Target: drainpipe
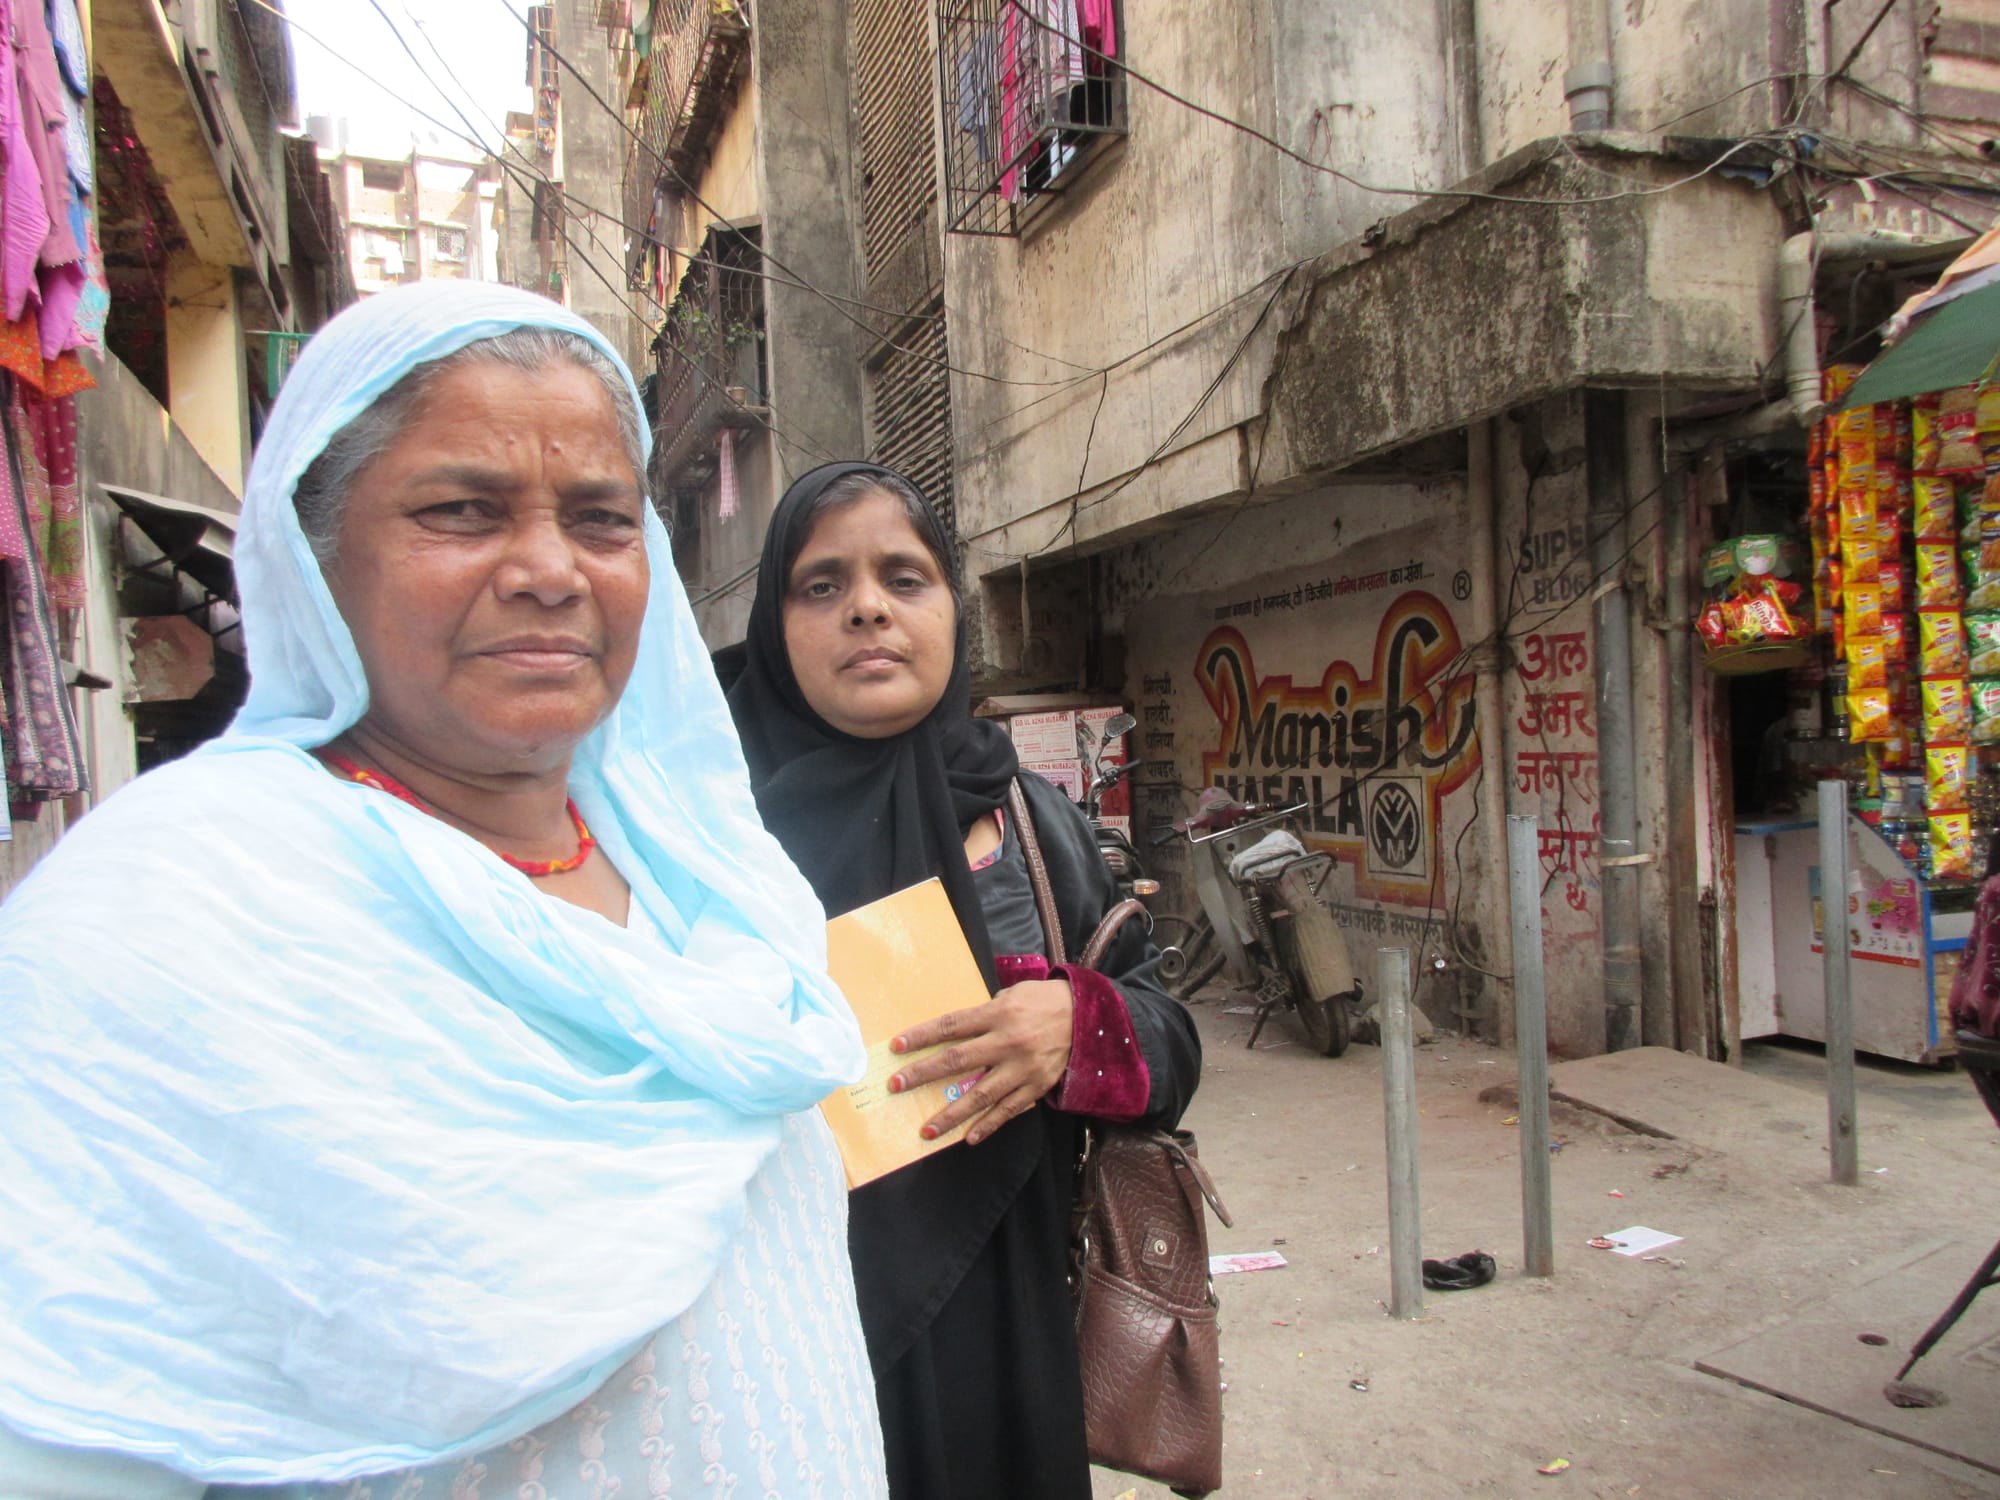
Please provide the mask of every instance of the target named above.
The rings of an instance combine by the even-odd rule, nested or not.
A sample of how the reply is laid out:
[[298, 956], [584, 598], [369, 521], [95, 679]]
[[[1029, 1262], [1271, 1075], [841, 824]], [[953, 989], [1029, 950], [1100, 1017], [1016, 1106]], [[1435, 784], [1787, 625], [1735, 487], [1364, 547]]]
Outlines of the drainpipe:
[[1824, 415], [1815, 313], [1815, 276], [1821, 265], [1876, 259], [1890, 262], [1927, 259], [1939, 253], [1939, 243], [1903, 233], [1879, 230], [1832, 232], [1806, 231], [1789, 237], [1779, 249], [1777, 275], [1780, 321], [1784, 346], [1788, 406], [1798, 425], [1810, 427]]
[[1669, 917], [1669, 966], [1675, 1034], [1663, 1043], [1714, 1057], [1714, 1039], [1706, 1035], [1698, 907], [1694, 679], [1690, 595], [1689, 510], [1693, 502], [1693, 487], [1687, 462], [1679, 461], [1663, 478], [1665, 576], [1664, 580], [1665, 644], [1667, 664], [1667, 722], [1674, 730], [1667, 736], [1664, 798], [1667, 814]]
[[[1503, 601], [1499, 533], [1501, 523], [1494, 481], [1494, 422], [1489, 418], [1467, 424], [1466, 517], [1470, 529], [1467, 562], [1472, 582], [1469, 609], [1470, 638], [1477, 644], [1468, 665], [1475, 674], [1475, 715], [1485, 789], [1480, 798], [1480, 837], [1487, 851], [1488, 889], [1503, 894], [1481, 931], [1486, 965], [1497, 975], [1513, 974], [1512, 933], [1505, 896], [1507, 784], [1505, 731], [1501, 700], [1501, 676], [1506, 660], [1505, 643], [1496, 638]], [[1512, 1038], [1511, 981], [1494, 981], [1489, 974], [1482, 987], [1491, 1004], [1488, 1020], [1496, 1037], [1504, 1041]], [[1451, 935], [1454, 956], [1458, 954], [1458, 934]]]
[[1563, 78], [1565, 98], [1570, 110], [1570, 130], [1574, 132], [1609, 130], [1611, 123], [1613, 73], [1609, 0], [1568, 0], [1568, 53], [1571, 63]]
[[1602, 911], [1601, 931], [1607, 1050], [1616, 1052], [1641, 1045], [1642, 964], [1632, 670], [1630, 612], [1624, 579], [1628, 543], [1625, 402], [1624, 392], [1590, 387], [1584, 393], [1586, 467], [1593, 577], [1597, 580], [1592, 606], [1596, 645], [1595, 675], [1600, 785], [1599, 853]]

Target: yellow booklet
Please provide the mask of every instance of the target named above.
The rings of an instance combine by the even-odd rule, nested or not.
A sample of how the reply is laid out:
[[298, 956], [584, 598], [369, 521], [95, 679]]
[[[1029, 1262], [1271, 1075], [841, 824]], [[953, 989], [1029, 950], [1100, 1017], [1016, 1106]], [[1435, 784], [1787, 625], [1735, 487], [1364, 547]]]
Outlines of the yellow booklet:
[[906, 1093], [890, 1093], [888, 1080], [900, 1068], [939, 1049], [900, 1054], [890, 1051], [890, 1040], [911, 1027], [942, 1014], [983, 1005], [990, 996], [941, 882], [934, 878], [839, 916], [828, 923], [828, 970], [855, 1011], [867, 1049], [867, 1074], [857, 1083], [830, 1094], [819, 1106], [838, 1143], [850, 1188], [856, 1188], [962, 1139], [963, 1125], [927, 1142], [919, 1134], [920, 1127], [954, 1100], [979, 1076], [937, 1081]]

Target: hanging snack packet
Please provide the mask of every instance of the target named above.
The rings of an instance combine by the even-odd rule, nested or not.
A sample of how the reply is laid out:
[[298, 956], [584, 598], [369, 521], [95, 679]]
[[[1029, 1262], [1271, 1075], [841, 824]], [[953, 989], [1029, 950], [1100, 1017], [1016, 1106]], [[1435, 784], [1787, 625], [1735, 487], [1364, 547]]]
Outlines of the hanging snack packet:
[[1967, 742], [1971, 736], [1971, 703], [1970, 686], [1966, 677], [1926, 679], [1921, 686], [1924, 738], [1926, 742]]
[[1921, 474], [1936, 469], [1940, 444], [1938, 397], [1934, 394], [1917, 397], [1911, 407], [1912, 429], [1912, 447], [1911, 468]]
[[1941, 392], [1939, 399], [1939, 452], [1936, 467], [1939, 472], [1957, 473], [1978, 471], [1983, 468], [1983, 458], [1978, 441], [1977, 424], [1977, 399], [1974, 387], [1966, 386]]
[[1850, 691], [1888, 687], [1888, 657], [1885, 639], [1881, 636], [1859, 637], [1849, 635], [1844, 643]]
[[1986, 460], [1990, 463], [2000, 458], [2000, 390], [1989, 385], [1980, 389], [1975, 401], [1975, 415], [1979, 442]]
[[1847, 697], [1849, 740], [1854, 743], [1884, 743], [1895, 733], [1897, 726], [1889, 693], [1881, 688], [1849, 693]]
[[1829, 405], [1839, 402], [1856, 383], [1867, 367], [1862, 363], [1838, 363], [1828, 365], [1823, 369], [1821, 378], [1822, 400]]
[[1729, 631], [1724, 607], [1721, 601], [1711, 601], [1705, 605], [1697, 616], [1696, 629], [1709, 649], [1719, 649], [1729, 643]]
[[1920, 542], [1916, 546], [1916, 603], [1919, 608], [1954, 605], [1962, 600], [1956, 547], [1950, 542]]
[[1870, 472], [1864, 472], [1857, 484], [1844, 475], [1838, 489], [1841, 535], [1856, 532], [1873, 535], [1875, 527], [1874, 515], [1876, 506]]
[[1903, 524], [1908, 505], [1904, 500], [1894, 495], [1878, 495], [1878, 506], [1875, 519], [1875, 534], [1879, 550], [1885, 560], [1899, 551], [1903, 535]]
[[1965, 620], [1969, 670], [1974, 677], [1989, 676], [2000, 676], [2000, 612], [1983, 612], [1966, 615]]
[[1843, 612], [1846, 635], [1851, 636], [1872, 636], [1881, 634], [1883, 611], [1881, 605], [1881, 590], [1878, 584], [1854, 582], [1850, 574], [1843, 591]]
[[1913, 531], [1919, 541], [1950, 541], [1956, 536], [1957, 525], [1955, 484], [1947, 477], [1920, 474], [1913, 481]]
[[1926, 746], [1925, 759], [1926, 802], [1933, 813], [1964, 810], [1976, 773], [1976, 765], [1972, 750], [1965, 744], [1935, 743]]
[[1844, 527], [1841, 538], [1841, 554], [1844, 576], [1850, 584], [1864, 584], [1877, 582], [1883, 550], [1874, 531], [1872, 516], [1866, 527]]
[[1909, 616], [1902, 613], [1884, 613], [1881, 638], [1887, 662], [1893, 667], [1907, 663], [1909, 656]]
[[1971, 739], [1976, 744], [1992, 744], [2000, 741], [2000, 679], [1977, 679], [1971, 683], [1972, 719]]
[[1960, 555], [1961, 570], [1965, 583], [1964, 594], [1966, 608], [1973, 610], [2000, 610], [2000, 573], [1989, 573], [1979, 568], [1979, 553], [1977, 548], [1962, 548]]
[[1907, 596], [1905, 567], [1901, 557], [1892, 553], [1884, 557], [1878, 568], [1878, 582], [1882, 592], [1882, 603], [1885, 614], [1900, 613], [1910, 607]]
[[1924, 677], [1962, 677], [1970, 671], [1963, 613], [1954, 608], [1932, 608], [1919, 611], [1920, 674]]
[[1932, 878], [1962, 880], [1972, 879], [1972, 820], [1968, 812], [1931, 813], [1929, 821]]

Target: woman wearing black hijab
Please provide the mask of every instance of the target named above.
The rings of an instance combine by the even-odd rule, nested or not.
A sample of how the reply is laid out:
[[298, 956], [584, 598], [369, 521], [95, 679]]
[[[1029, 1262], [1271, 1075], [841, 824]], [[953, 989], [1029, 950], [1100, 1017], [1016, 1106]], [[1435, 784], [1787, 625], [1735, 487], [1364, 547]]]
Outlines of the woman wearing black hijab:
[[[1046, 943], [1006, 798], [1018, 779], [1040, 838], [1068, 951], [1079, 952], [1117, 895], [1082, 813], [1043, 779], [1022, 772], [1004, 728], [973, 718], [953, 548], [940, 520], [906, 479], [877, 465], [830, 464], [801, 477], [782, 498], [765, 542], [742, 673], [729, 693], [763, 818], [834, 916], [934, 876], [942, 880], [995, 1000], [910, 1032], [904, 1051], [950, 1037], [953, 1073], [984, 1068], [981, 1083], [924, 1128], [940, 1132], [970, 1118], [967, 1140], [857, 1190], [850, 1198], [849, 1241], [886, 1441], [891, 1493], [902, 1500], [1086, 1500], [1090, 1492], [1079, 1377], [1066, 1277], [1073, 1170], [1080, 1117], [1173, 1125], [1199, 1082], [1200, 1045], [1190, 1017], [1154, 979], [1157, 952], [1138, 924], [1127, 924], [1096, 971], [1045, 963]], [[898, 1075], [911, 1088], [948, 1071], [936, 1056]]]

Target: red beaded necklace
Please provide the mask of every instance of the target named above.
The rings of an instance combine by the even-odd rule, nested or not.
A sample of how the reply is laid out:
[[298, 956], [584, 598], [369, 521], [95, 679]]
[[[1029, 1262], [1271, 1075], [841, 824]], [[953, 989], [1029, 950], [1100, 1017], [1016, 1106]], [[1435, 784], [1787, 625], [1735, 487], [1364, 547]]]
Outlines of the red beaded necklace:
[[[490, 850], [510, 866], [532, 878], [568, 873], [581, 867], [590, 857], [597, 843], [572, 799], [566, 802], [566, 808], [579, 838], [579, 847], [574, 855], [564, 859], [545, 861], [522, 860], [500, 850]], [[437, 814], [405, 786], [384, 772], [368, 769], [339, 752], [323, 748], [315, 752], [330, 768], [354, 782], [386, 792], [435, 818]]]

